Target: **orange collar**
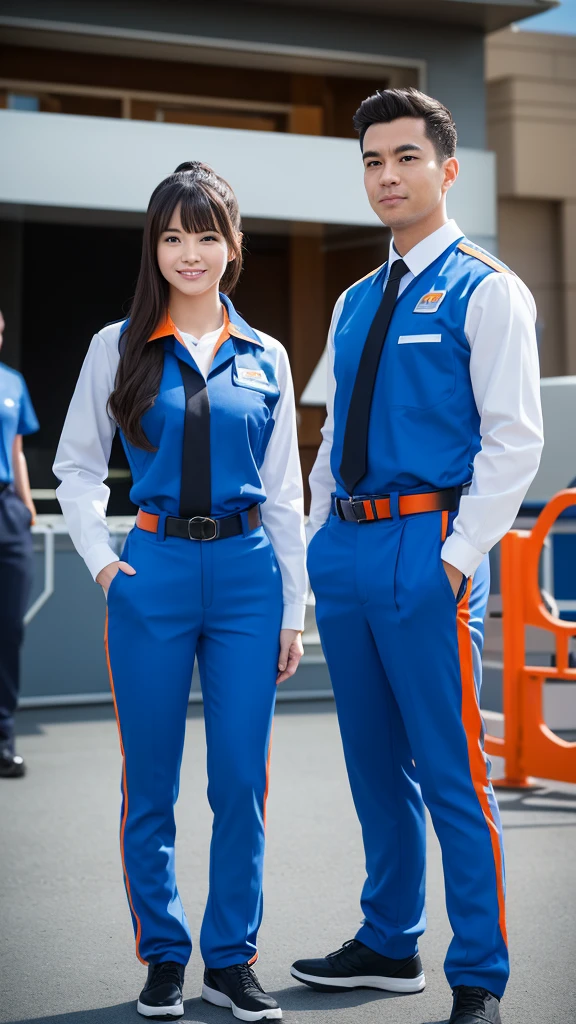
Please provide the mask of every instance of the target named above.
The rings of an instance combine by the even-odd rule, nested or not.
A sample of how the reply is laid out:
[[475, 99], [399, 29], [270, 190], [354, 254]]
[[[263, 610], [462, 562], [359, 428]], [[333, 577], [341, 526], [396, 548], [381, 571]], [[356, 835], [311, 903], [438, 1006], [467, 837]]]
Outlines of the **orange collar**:
[[[245, 334], [238, 326], [230, 321], [228, 311], [225, 305], [223, 305], [223, 324], [222, 333], [218, 339], [214, 355], [227, 338], [231, 336], [244, 340], [263, 348], [262, 342]], [[184, 344], [183, 340], [168, 311], [165, 316], [149, 338], [148, 342], [161, 338], [173, 336], [181, 343]]]
[[[177, 341], [186, 347], [181, 335], [174, 323], [168, 310], [165, 317], [157, 327], [148, 340], [151, 341], [161, 338], [173, 336], [177, 339]], [[213, 360], [220, 348], [230, 336], [234, 329], [230, 324], [228, 313], [223, 305], [223, 324], [222, 329], [214, 348], [213, 355]]]

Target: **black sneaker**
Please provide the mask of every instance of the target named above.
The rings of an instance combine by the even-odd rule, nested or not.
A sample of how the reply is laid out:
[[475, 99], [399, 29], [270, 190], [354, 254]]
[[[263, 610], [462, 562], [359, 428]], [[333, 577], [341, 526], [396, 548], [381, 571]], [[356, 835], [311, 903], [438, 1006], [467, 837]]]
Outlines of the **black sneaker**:
[[338, 950], [321, 959], [299, 960], [291, 966], [291, 976], [317, 990], [328, 991], [357, 988], [373, 988], [400, 993], [417, 993], [425, 987], [425, 979], [419, 954], [403, 959], [391, 959], [377, 953], [354, 938], [347, 942]]
[[282, 1018], [282, 1011], [275, 999], [264, 992], [254, 972], [247, 962], [220, 969], [205, 969], [202, 996], [204, 1000], [218, 1006], [231, 1008], [233, 1015], [242, 1021], [256, 1021]]
[[458, 986], [453, 989], [454, 1002], [451, 1015], [448, 1024], [485, 1024], [501, 1024], [498, 997], [481, 987]]
[[26, 772], [26, 767], [23, 758], [8, 749], [0, 749], [0, 778], [19, 778], [24, 776]]
[[184, 1012], [182, 993], [185, 969], [184, 965], [175, 962], [168, 961], [157, 964], [149, 965], [147, 982], [141, 993], [137, 1003], [137, 1009], [140, 1014], [150, 1019], [166, 1021], [176, 1020], [183, 1016]]

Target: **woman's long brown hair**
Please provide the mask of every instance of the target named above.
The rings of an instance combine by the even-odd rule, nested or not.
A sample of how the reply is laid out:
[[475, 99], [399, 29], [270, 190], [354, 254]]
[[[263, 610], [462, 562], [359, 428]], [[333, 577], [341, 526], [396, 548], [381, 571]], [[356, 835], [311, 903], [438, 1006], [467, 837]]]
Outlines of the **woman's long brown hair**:
[[237, 283], [242, 269], [241, 224], [237, 200], [229, 184], [209, 167], [199, 162], [188, 162], [182, 164], [154, 190], [149, 203], [144, 230], [141, 265], [128, 325], [123, 336], [123, 351], [116, 374], [115, 387], [109, 399], [109, 410], [129, 443], [149, 451], [156, 450], [147, 438], [141, 425], [142, 417], [154, 403], [158, 393], [163, 370], [164, 350], [161, 340], [149, 342], [150, 336], [166, 316], [168, 309], [169, 285], [161, 273], [157, 261], [157, 247], [160, 236], [168, 228], [175, 209], [179, 206], [182, 225], [186, 232], [217, 231], [222, 235], [235, 258], [228, 263], [220, 284], [220, 290], [229, 295]]

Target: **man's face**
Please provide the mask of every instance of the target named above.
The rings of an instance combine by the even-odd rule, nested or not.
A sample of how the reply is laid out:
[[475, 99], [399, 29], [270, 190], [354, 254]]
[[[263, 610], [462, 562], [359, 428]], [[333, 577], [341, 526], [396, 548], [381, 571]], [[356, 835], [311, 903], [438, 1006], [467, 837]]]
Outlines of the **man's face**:
[[363, 141], [364, 182], [370, 204], [382, 223], [394, 231], [416, 223], [434, 211], [439, 205], [443, 196], [456, 178], [458, 171], [458, 161], [453, 157], [441, 162], [433, 144], [425, 135], [425, 123], [423, 119], [403, 117], [388, 123], [379, 123], [369, 126]]

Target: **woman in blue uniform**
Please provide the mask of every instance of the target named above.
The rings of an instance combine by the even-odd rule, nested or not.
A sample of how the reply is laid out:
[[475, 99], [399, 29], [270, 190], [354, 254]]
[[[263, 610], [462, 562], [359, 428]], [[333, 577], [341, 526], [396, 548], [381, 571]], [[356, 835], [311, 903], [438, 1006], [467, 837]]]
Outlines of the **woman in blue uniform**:
[[[22, 777], [25, 773], [25, 763], [14, 749], [14, 714], [18, 700], [20, 651], [23, 635], [23, 621], [32, 582], [33, 562], [32, 538], [30, 528], [35, 516], [22, 440], [23, 436], [38, 431], [39, 425], [24, 380], [20, 373], [0, 362], [0, 778]], [[0, 349], [3, 341], [4, 319], [0, 312]]]
[[[277, 683], [294, 673], [300, 658], [306, 587], [302, 489], [292, 383], [286, 351], [276, 340], [250, 327], [238, 314], [228, 297], [239, 277], [242, 259], [239, 210], [231, 187], [204, 164], [186, 163], [157, 187], [151, 198], [145, 226], [141, 267], [130, 319], [104, 327], [91, 342], [66, 419], [53, 470], [62, 482], [57, 492], [72, 540], [108, 596], [106, 647], [123, 757], [121, 843], [125, 885], [135, 932], [137, 956], [148, 965], [148, 979], [137, 1003], [140, 1014], [157, 1020], [181, 1017], [184, 969], [191, 952], [190, 931], [176, 885], [174, 866], [174, 814], [194, 658], [197, 654], [202, 684], [208, 755], [208, 798], [214, 814], [208, 900], [199, 940], [205, 968], [202, 996], [243, 1020], [280, 1019], [278, 1003], [263, 992], [252, 969], [262, 911], [262, 875], [270, 735]], [[131, 499], [140, 509], [119, 561], [110, 544], [105, 514], [109, 491], [104, 483], [113, 435], [118, 426], [132, 473]]]

